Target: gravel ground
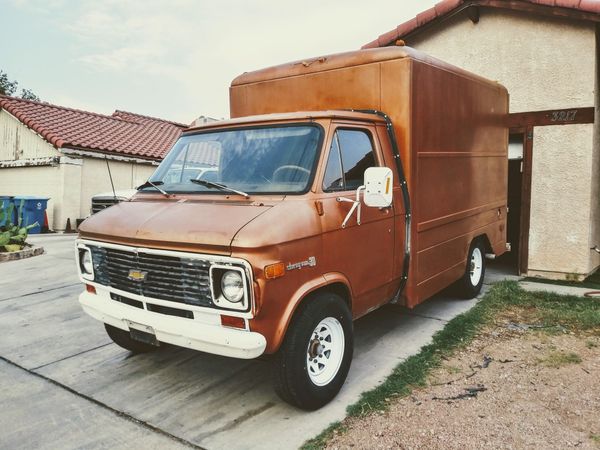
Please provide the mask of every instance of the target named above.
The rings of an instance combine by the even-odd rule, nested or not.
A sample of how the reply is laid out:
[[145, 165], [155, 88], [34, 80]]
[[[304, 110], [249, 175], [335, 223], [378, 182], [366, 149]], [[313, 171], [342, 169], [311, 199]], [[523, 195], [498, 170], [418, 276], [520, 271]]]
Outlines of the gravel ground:
[[534, 449], [565, 448], [600, 449], [600, 337], [591, 335], [553, 334], [523, 329], [506, 323], [482, 332], [465, 350], [458, 352], [432, 373], [427, 382], [427, 387], [415, 389], [411, 396], [400, 399], [390, 399], [390, 410], [360, 419], [353, 418], [346, 420], [347, 431], [336, 433], [328, 445], [329, 449], [363, 448], [440, 449], [472, 449], [487, 448], [510, 449]]

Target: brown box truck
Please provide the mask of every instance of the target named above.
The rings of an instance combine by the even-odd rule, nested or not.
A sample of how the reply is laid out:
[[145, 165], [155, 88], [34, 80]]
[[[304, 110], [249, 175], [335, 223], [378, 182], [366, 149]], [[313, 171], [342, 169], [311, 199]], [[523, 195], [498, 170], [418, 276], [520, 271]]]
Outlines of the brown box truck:
[[391, 47], [327, 56], [243, 74], [232, 82], [230, 93], [232, 119], [203, 125], [185, 132], [154, 173], [133, 198], [90, 217], [81, 226], [77, 249], [79, 274], [86, 287], [79, 300], [86, 312], [103, 322], [110, 337], [120, 346], [135, 352], [150, 351], [162, 342], [243, 359], [273, 354], [275, 389], [283, 399], [304, 409], [316, 409], [331, 400], [341, 388], [349, 370], [353, 350], [352, 321], [391, 301], [412, 308], [451, 284], [465, 297], [477, 296], [483, 282], [486, 255], [499, 255], [506, 251], [507, 131], [503, 123], [509, 106], [506, 88], [406, 47]]

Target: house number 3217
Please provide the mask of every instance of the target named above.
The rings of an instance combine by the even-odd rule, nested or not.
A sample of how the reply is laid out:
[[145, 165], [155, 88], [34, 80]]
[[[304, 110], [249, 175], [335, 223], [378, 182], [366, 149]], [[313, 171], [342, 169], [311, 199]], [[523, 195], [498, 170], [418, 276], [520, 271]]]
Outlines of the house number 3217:
[[561, 111], [556, 111], [552, 112], [551, 120], [552, 122], [563, 121], [574, 121], [576, 117], [578, 110], [569, 110], [567, 111], [563, 110]]

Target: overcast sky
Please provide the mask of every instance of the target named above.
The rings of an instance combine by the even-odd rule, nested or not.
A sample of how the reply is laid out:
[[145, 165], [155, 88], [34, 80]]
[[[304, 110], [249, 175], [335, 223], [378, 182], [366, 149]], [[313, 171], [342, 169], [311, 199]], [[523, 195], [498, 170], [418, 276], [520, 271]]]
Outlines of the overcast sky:
[[0, 0], [0, 68], [23, 87], [31, 89], [46, 102], [108, 114], [117, 109], [189, 123], [199, 115], [228, 118], [228, 87], [232, 79], [242, 72], [300, 59], [356, 49], [435, 4], [437, 0], [320, 0], [289, 1], [285, 0], [70, 0]]

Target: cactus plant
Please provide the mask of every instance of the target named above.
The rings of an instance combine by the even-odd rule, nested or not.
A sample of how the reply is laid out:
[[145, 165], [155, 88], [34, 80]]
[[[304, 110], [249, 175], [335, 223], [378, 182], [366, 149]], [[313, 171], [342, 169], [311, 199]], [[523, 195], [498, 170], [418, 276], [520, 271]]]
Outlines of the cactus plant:
[[26, 244], [25, 242], [28, 235], [28, 230], [38, 225], [37, 222], [24, 227], [22, 225], [23, 218], [22, 217], [24, 202], [22, 198], [17, 213], [17, 224], [13, 223], [14, 204], [10, 203], [7, 207], [0, 207], [0, 222], [6, 221], [4, 226], [0, 226], [0, 251], [2, 250], [10, 252], [21, 250]]
[[13, 215], [14, 207], [14, 205], [11, 201], [6, 208], [3, 203], [1, 208], [0, 206], [0, 223], [4, 223], [6, 219], [6, 226], [11, 222]]

